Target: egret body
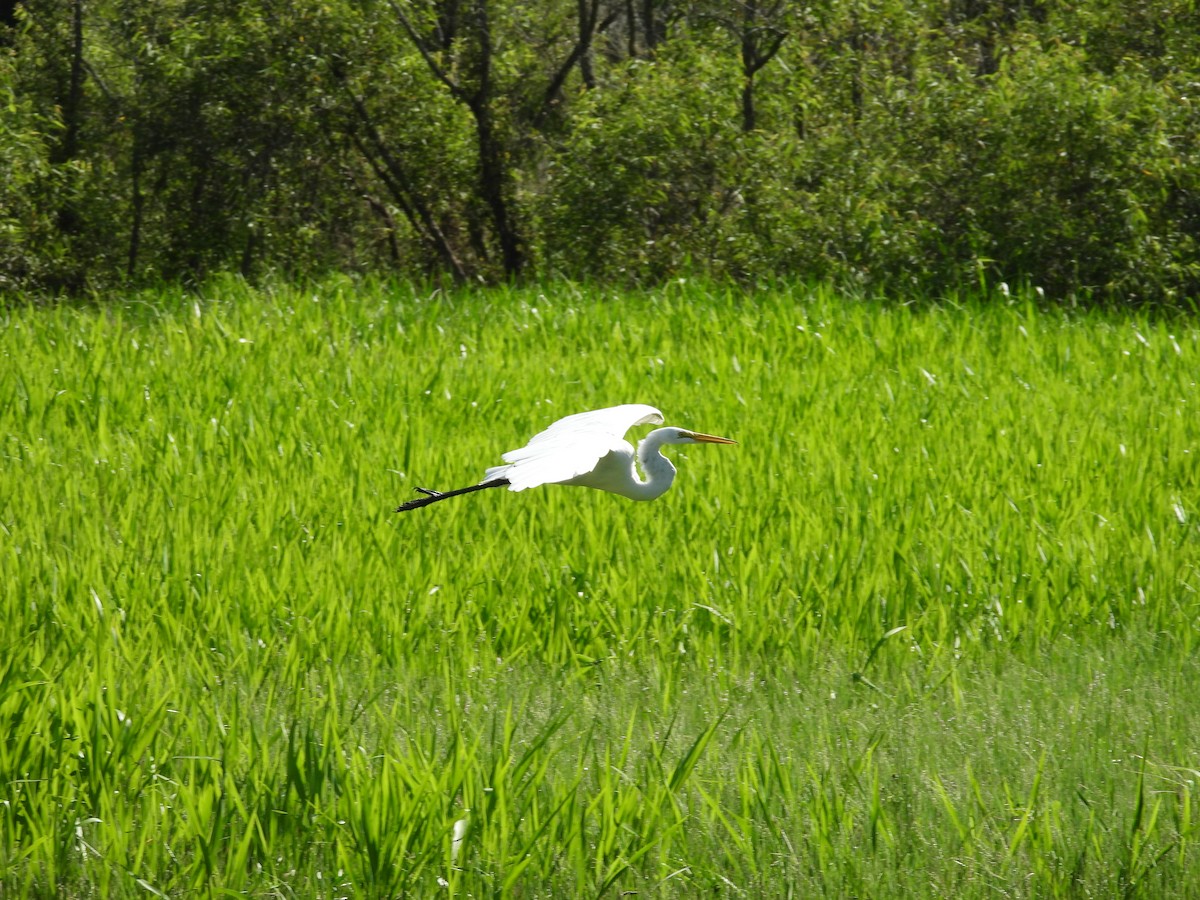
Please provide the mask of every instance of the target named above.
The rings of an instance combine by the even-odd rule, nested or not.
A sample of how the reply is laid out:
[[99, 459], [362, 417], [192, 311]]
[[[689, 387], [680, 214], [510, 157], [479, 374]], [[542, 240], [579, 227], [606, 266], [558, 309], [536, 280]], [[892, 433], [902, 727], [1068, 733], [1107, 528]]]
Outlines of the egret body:
[[494, 487], [518, 491], [547, 484], [577, 485], [605, 491], [639, 501], [654, 500], [669, 489], [676, 474], [675, 466], [661, 453], [663, 445], [701, 443], [734, 444], [733, 440], [674, 427], [657, 428], [639, 442], [636, 452], [623, 435], [635, 425], [663, 423], [664, 419], [660, 411], [644, 404], [629, 404], [568, 416], [557, 421], [531, 439], [525, 447], [502, 454], [506, 464], [488, 468], [482, 481], [469, 487], [443, 492], [416, 488], [426, 496], [401, 504], [396, 511], [406, 511], [456, 496]]

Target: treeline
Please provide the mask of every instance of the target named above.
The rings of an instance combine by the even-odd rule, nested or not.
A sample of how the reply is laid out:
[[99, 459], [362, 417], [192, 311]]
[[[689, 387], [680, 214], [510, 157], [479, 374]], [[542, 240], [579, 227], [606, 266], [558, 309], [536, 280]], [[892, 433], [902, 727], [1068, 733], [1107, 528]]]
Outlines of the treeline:
[[638, 282], [696, 273], [743, 280], [782, 277], [830, 279], [876, 290], [935, 291], [999, 280], [1041, 287], [1050, 295], [1183, 304], [1200, 293], [1200, 17], [1192, 0], [357, 0], [10, 0], [0, 5], [0, 290], [82, 291], [239, 271], [250, 277], [386, 270], [461, 281], [553, 276]]

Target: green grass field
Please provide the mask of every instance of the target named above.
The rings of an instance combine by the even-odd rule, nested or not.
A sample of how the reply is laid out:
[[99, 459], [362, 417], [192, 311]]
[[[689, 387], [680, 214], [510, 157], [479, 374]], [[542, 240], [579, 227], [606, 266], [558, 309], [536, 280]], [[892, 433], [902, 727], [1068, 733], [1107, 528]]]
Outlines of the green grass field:
[[[1194, 322], [1130, 313], [1068, 313], [1003, 302], [906, 308], [795, 288], [744, 295], [685, 284], [629, 296], [568, 286], [455, 294], [346, 282], [260, 292], [230, 280], [194, 296], [151, 294], [94, 308], [20, 308], [4, 312], [0, 332], [0, 785], [0, 895], [7, 897], [317, 897], [484, 896], [973, 897], [1200, 896], [1200, 390], [1200, 332]], [[485, 492], [397, 515], [418, 484], [443, 490], [474, 483], [499, 457], [563, 414], [626, 402], [654, 403], [673, 424], [736, 438], [740, 445], [674, 448], [680, 475], [669, 494], [646, 505], [575, 487]]]

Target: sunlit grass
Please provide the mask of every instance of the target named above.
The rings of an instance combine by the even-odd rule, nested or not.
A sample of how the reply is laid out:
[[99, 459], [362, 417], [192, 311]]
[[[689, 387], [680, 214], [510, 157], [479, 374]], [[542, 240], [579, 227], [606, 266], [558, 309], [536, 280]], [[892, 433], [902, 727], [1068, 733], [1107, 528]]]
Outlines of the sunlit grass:
[[[1200, 333], [1192, 323], [998, 303], [909, 309], [792, 288], [747, 295], [683, 285], [635, 296], [558, 286], [458, 294], [346, 282], [260, 293], [227, 281], [197, 296], [149, 295], [92, 309], [32, 308], [7, 311], [0, 340], [0, 583], [6, 625], [0, 661], [0, 894], [120, 896], [228, 892], [292, 896], [724, 894], [771, 896], [1063, 896], [1200, 892], [1196, 815], [1200, 774], [1198, 490]], [[669, 494], [647, 505], [576, 488], [484, 492], [396, 516], [415, 486], [460, 488], [559, 415], [624, 402], [654, 403], [671, 423], [737, 438], [739, 446], [675, 448], [680, 475]]]

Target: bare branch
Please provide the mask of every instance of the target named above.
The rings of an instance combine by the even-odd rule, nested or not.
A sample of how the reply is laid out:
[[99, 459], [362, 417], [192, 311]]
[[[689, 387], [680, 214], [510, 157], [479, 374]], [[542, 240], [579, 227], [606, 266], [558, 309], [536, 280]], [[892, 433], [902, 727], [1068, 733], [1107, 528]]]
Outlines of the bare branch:
[[589, 30], [587, 34], [581, 34], [578, 40], [551, 80], [543, 94], [542, 104], [533, 120], [534, 127], [539, 127], [552, 106], [554, 100], [560, 92], [571, 70], [589, 50], [595, 33], [607, 29], [618, 17], [620, 13], [612, 13], [597, 27], [598, 8], [599, 4], [597, 0], [592, 5], [590, 17], [585, 24]]
[[457, 82], [452, 79], [437, 61], [429, 50], [424, 40], [418, 33], [399, 4], [394, 0], [389, 0], [389, 4], [400, 20], [403, 27], [420, 54], [435, 77], [447, 87], [455, 97], [464, 102], [469, 102], [469, 94]]

